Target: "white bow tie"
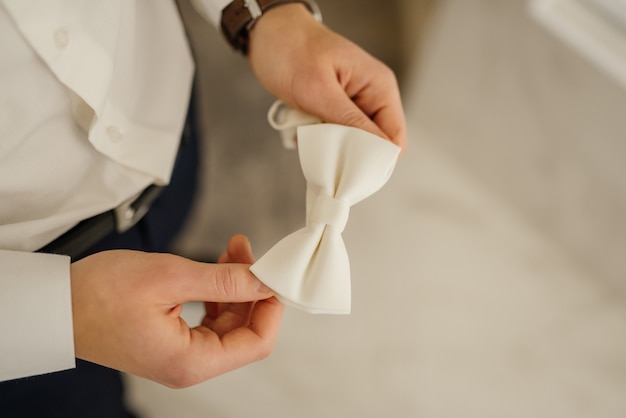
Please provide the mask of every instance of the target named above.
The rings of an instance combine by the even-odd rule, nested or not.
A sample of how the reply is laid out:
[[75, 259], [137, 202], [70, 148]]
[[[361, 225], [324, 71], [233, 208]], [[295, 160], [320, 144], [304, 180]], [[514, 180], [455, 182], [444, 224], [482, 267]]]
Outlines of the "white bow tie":
[[[360, 129], [339, 125], [323, 123], [297, 127], [297, 145], [302, 169], [307, 182], [306, 201], [306, 226], [284, 238], [249, 268], [261, 281], [274, 290], [282, 302], [313, 313], [349, 314], [351, 306], [350, 266], [347, 252], [341, 235], [347, 223], [350, 207], [374, 193], [384, 185], [391, 175], [401, 148], [388, 141]], [[273, 106], [270, 115], [273, 125], [284, 130], [284, 142], [294, 133], [287, 130], [304, 121], [311, 124], [312, 117], [292, 109], [283, 109], [283, 119], [279, 124], [274, 119], [276, 110]]]

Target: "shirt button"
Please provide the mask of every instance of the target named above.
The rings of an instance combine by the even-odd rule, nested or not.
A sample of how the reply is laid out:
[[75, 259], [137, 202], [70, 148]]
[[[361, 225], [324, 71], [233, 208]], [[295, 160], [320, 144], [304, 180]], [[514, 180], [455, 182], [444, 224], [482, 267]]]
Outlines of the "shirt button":
[[60, 49], [64, 49], [69, 43], [70, 38], [69, 37], [69, 33], [64, 29], [59, 29], [55, 31], [54, 36], [54, 41], [56, 46]]
[[113, 125], [109, 125], [106, 129], [106, 133], [109, 138], [112, 142], [118, 142], [122, 140], [124, 135], [122, 131], [119, 127]]

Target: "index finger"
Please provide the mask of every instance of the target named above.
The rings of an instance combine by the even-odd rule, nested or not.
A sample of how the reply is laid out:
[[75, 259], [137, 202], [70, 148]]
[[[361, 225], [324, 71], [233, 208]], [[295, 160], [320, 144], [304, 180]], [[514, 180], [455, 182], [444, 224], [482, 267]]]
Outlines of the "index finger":
[[385, 75], [378, 78], [376, 83], [370, 83], [357, 93], [352, 99], [357, 107], [374, 122], [375, 125], [395, 144], [401, 147], [403, 153], [407, 150], [408, 143], [406, 129], [406, 122], [401, 98], [395, 75], [389, 70]]
[[383, 71], [382, 75], [375, 77], [375, 81], [368, 78], [354, 82], [356, 88], [350, 85], [348, 90], [344, 90], [344, 86], [333, 81], [333, 77], [328, 77], [324, 84], [325, 88], [307, 97], [299, 103], [303, 110], [319, 117], [325, 122], [355, 127], [389, 140], [400, 147], [402, 152], [406, 151], [408, 144], [406, 132], [406, 124], [400, 94], [394, 74], [390, 71]]
[[204, 327], [200, 326], [192, 329], [192, 344], [198, 361], [192, 366], [202, 374], [201, 380], [205, 380], [238, 368], [248, 364], [268, 357], [272, 350], [278, 334], [284, 310], [284, 305], [274, 297], [256, 302], [251, 315], [249, 326], [238, 328], [226, 334], [219, 340], [221, 344], [216, 348], [216, 334]]
[[408, 146], [408, 142], [406, 130], [406, 126], [403, 109], [398, 97], [397, 101], [392, 101], [378, 110], [373, 116], [373, 120], [380, 129], [388, 135], [392, 142], [400, 147], [403, 153], [405, 152]]

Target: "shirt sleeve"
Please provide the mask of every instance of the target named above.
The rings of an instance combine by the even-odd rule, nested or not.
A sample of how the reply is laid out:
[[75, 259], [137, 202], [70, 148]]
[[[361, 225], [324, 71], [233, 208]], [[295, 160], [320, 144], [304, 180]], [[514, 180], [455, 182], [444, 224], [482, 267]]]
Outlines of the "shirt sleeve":
[[70, 277], [70, 257], [56, 255], [0, 250], [0, 381], [57, 371], [75, 367]]
[[216, 28], [220, 28], [220, 24], [222, 11], [232, 0], [192, 0], [191, 2], [196, 11], [208, 21], [212, 23]]

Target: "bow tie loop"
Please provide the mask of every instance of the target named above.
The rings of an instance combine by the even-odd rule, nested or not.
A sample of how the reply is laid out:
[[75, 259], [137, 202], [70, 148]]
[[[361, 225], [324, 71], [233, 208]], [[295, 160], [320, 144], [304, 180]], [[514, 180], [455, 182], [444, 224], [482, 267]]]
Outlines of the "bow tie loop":
[[309, 222], [323, 224], [336, 228], [339, 233], [343, 232], [349, 218], [350, 206], [346, 200], [325, 195], [320, 193], [314, 199], [309, 216]]

